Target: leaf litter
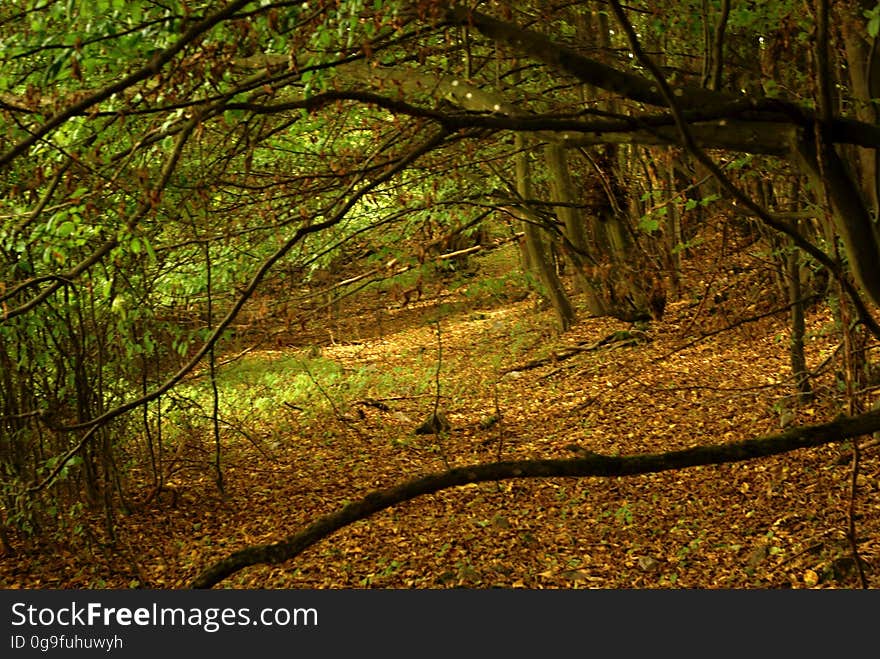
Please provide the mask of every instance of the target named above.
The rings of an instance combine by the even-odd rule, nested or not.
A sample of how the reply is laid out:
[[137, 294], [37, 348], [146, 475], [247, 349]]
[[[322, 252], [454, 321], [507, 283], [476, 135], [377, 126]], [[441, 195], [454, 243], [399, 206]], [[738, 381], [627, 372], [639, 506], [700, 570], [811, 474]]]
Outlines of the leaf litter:
[[[116, 543], [101, 535], [97, 521], [79, 536], [47, 543], [0, 559], [0, 585], [6, 588], [182, 588], [209, 564], [247, 545], [275, 542], [372, 491], [450, 467], [499, 460], [575, 457], [584, 452], [624, 455], [722, 443], [779, 432], [782, 412], [789, 413], [788, 423], [817, 423], [835, 418], [833, 369], [816, 377], [817, 401], [791, 408], [786, 318], [776, 315], [715, 332], [731, 322], [731, 311], [695, 318], [691, 300], [670, 303], [665, 318], [641, 331], [647, 340], [621, 347], [595, 345], [604, 338], [633, 328], [613, 319], [584, 318], [562, 337], [552, 333], [553, 312], [538, 308], [534, 299], [480, 305], [469, 299], [456, 307], [448, 295], [388, 311], [382, 334], [321, 343], [320, 356], [337, 364], [343, 373], [373, 373], [386, 384], [375, 391], [324, 390], [335, 406], [310, 416], [301, 402], [289, 401], [262, 418], [262, 437], [223, 436], [224, 494], [219, 493], [211, 473], [209, 434], [184, 447], [182, 464], [161, 494], [118, 518]], [[846, 447], [833, 444], [765, 459], [624, 478], [515, 480], [458, 487], [410, 501], [340, 530], [285, 565], [251, 567], [232, 576], [222, 586], [238, 588], [847, 588], [859, 585], [846, 533], [850, 470]], [[862, 455], [856, 504], [859, 549], [869, 580], [876, 584], [880, 555], [880, 462], [873, 448]], [[829, 309], [819, 305], [808, 314], [807, 362], [821, 364], [836, 350]], [[448, 433], [416, 435], [414, 429], [437, 404], [452, 425]], [[303, 347], [291, 346], [247, 355], [270, 364], [281, 356], [302, 354]], [[360, 327], [374, 327], [376, 309], [362, 302]], [[595, 346], [558, 359], [552, 355], [576, 346]]]

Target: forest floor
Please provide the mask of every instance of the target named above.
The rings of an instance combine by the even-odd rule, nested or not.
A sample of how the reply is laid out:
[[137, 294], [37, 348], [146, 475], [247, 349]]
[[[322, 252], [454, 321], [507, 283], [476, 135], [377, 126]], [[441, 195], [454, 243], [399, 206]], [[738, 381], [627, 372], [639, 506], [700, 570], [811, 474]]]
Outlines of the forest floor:
[[[735, 276], [725, 271], [689, 273], [688, 290], [703, 292], [669, 303], [665, 316], [638, 333], [621, 321], [585, 317], [562, 336], [553, 332], [553, 311], [540, 309], [534, 298], [466, 286], [436, 291], [403, 308], [366, 295], [341, 312], [342, 325], [329, 318], [285, 345], [249, 351], [228, 368], [238, 368], [232, 408], [225, 418], [222, 452], [223, 492], [215, 484], [211, 427], [195, 425], [180, 435], [164, 492], [148, 500], [149, 481], [129, 492], [133, 511], [116, 519], [117, 542], [110, 545], [98, 519], [70, 532], [71, 537], [0, 559], [0, 586], [7, 588], [181, 588], [212, 562], [246, 546], [277, 541], [371, 491], [455, 466], [511, 459], [575, 457], [575, 447], [613, 455], [661, 452], [778, 433], [783, 426], [829, 421], [842, 411], [835, 373], [841, 353], [829, 308], [822, 304], [809, 312], [806, 352], [817, 396], [811, 404], [792, 406], [786, 313], [764, 316], [763, 270], [748, 284], [748, 270]], [[454, 488], [407, 502], [336, 532], [289, 563], [241, 570], [221, 585], [234, 588], [805, 588], [850, 588], [860, 584], [847, 533], [851, 504], [866, 577], [875, 588], [880, 582], [880, 463], [876, 447], [864, 450], [851, 502], [851, 451], [842, 443], [765, 459], [631, 477], [515, 480]], [[453, 426], [448, 434], [414, 434], [437, 402]], [[316, 385], [300, 398], [291, 384], [296, 363], [299, 381]], [[262, 388], [284, 389], [290, 399], [257, 397]], [[634, 340], [599, 342], [623, 330]]]

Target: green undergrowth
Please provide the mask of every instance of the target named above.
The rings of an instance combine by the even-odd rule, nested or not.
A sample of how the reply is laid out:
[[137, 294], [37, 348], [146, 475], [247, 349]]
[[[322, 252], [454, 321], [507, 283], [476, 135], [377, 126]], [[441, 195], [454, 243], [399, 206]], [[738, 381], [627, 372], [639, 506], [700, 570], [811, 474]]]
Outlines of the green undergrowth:
[[326, 432], [338, 421], [355, 418], [366, 401], [393, 400], [388, 409], [407, 408], [406, 402], [430, 398], [436, 393], [438, 357], [441, 361], [441, 384], [443, 401], [452, 406], [472, 396], [472, 385], [458, 380], [473, 363], [475, 350], [445, 349], [440, 347], [461, 331], [471, 333], [478, 324], [479, 350], [487, 379], [519, 356], [528, 353], [538, 339], [532, 314], [526, 322], [502, 311], [513, 301], [528, 295], [528, 280], [516, 270], [514, 247], [506, 247], [471, 260], [480, 276], [458, 276], [449, 281], [447, 291], [436, 298], [434, 306], [426, 305], [417, 324], [430, 331], [394, 344], [395, 358], [403, 357], [405, 362], [390, 363], [377, 355], [365, 360], [339, 347], [314, 345], [292, 349], [249, 352], [217, 368], [213, 384], [206, 368], [197, 378], [182, 384], [162, 400], [163, 436], [170, 445], [177, 445], [184, 435], [203, 438], [212, 435], [215, 415], [222, 438], [252, 442], [258, 438], [270, 447], [282, 445], [287, 437], [319, 427]]
[[[321, 350], [314, 348], [289, 354], [262, 354], [248, 355], [217, 371], [215, 379], [217, 390], [217, 416], [223, 433], [251, 438], [252, 435], [278, 437], [322, 420], [351, 414], [352, 406], [358, 401], [396, 396], [418, 396], [427, 393], [433, 385], [434, 372], [432, 363], [419, 370], [396, 368], [381, 369], [370, 363], [356, 368], [344, 367], [336, 361], [318, 354]], [[163, 405], [165, 436], [170, 442], [175, 442], [181, 432], [204, 432], [213, 424], [214, 390], [210, 379], [206, 374], [197, 380], [178, 387]]]

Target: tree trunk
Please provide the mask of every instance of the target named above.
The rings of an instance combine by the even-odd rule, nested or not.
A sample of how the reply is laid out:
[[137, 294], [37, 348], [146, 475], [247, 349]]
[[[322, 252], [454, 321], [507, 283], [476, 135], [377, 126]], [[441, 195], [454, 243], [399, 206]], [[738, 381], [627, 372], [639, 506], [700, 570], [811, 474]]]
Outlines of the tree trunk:
[[[544, 293], [555, 310], [561, 331], [568, 331], [575, 319], [575, 312], [559, 278], [550, 260], [537, 219], [531, 211], [523, 205], [520, 209], [523, 217], [526, 246], [530, 261], [544, 289]], [[529, 154], [525, 149], [524, 138], [518, 133], [515, 138], [516, 153], [515, 160], [517, 194], [524, 200], [532, 198]]]
[[607, 311], [596, 283], [587, 276], [587, 261], [592, 260], [582, 211], [576, 207], [577, 201], [570, 173], [565, 149], [558, 143], [549, 143], [545, 148], [545, 157], [550, 176], [550, 188], [553, 196], [552, 201], [564, 204], [555, 208], [556, 214], [564, 228], [564, 236], [570, 244], [565, 246], [564, 253], [572, 265], [574, 283], [576, 292], [585, 294], [587, 308], [591, 314], [599, 316], [606, 315]]
[[[848, 11], [841, 6], [840, 29], [847, 60], [846, 70], [849, 76], [849, 85], [853, 99], [856, 116], [861, 120], [873, 124], [879, 122], [877, 108], [872, 99], [880, 98], [880, 52], [866, 32], [861, 12], [872, 9], [874, 4], [873, 2], [857, 2], [854, 10]], [[876, 149], [853, 147], [849, 151], [855, 153], [850, 159], [858, 173], [861, 191], [866, 204], [876, 219], [878, 215], [878, 208], [880, 201], [878, 193], [880, 170], [877, 163], [880, 155]]]
[[[786, 263], [788, 286], [788, 296], [791, 307], [791, 321], [790, 358], [795, 387], [799, 401], [804, 401], [810, 398], [812, 394], [804, 350], [805, 322], [805, 305], [801, 275], [801, 266], [799, 249], [791, 243], [787, 254]], [[795, 230], [797, 230], [797, 220], [795, 220]]]

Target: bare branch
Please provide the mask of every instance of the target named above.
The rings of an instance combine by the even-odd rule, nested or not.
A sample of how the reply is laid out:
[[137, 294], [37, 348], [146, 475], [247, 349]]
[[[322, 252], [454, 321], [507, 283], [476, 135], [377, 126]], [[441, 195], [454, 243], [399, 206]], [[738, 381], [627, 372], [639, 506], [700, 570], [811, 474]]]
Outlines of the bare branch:
[[414, 479], [390, 488], [372, 492], [363, 498], [317, 520], [302, 530], [276, 543], [249, 547], [236, 552], [207, 568], [190, 583], [191, 588], [210, 588], [244, 568], [259, 564], [279, 564], [293, 559], [309, 547], [342, 528], [400, 503], [443, 490], [473, 483], [514, 479], [568, 477], [619, 477], [661, 472], [699, 466], [722, 464], [756, 459], [836, 442], [880, 430], [880, 411], [872, 411], [858, 416], [842, 418], [829, 423], [792, 429], [780, 434], [721, 445], [701, 446], [667, 453], [626, 456], [608, 456], [597, 454], [575, 459], [553, 459], [500, 462], [460, 467]]

